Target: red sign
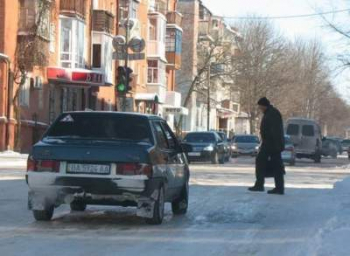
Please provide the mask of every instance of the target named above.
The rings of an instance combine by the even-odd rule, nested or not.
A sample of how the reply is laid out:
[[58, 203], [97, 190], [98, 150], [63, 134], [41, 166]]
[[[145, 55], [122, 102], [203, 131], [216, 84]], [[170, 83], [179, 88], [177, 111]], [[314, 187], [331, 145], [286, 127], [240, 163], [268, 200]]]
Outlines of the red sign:
[[104, 74], [95, 71], [80, 69], [69, 69], [54, 67], [51, 67], [47, 68], [47, 74], [48, 80], [50, 80], [54, 82], [61, 82], [70, 83], [82, 86], [105, 86], [104, 78]]

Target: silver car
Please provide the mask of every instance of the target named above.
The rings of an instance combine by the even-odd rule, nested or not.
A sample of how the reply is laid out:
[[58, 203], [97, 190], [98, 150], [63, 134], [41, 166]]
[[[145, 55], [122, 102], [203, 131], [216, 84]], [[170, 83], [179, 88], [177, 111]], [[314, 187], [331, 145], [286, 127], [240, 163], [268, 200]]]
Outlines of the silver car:
[[235, 157], [236, 157], [244, 155], [251, 156], [256, 156], [258, 152], [260, 143], [258, 136], [254, 135], [236, 135], [232, 140], [231, 150], [233, 159]]

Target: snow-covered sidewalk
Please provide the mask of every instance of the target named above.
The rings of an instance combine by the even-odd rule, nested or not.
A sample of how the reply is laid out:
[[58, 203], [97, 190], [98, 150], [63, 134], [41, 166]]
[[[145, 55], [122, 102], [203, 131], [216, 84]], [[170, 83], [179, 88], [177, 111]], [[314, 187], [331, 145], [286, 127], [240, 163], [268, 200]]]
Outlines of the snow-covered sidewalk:
[[0, 170], [2, 169], [6, 169], [10, 168], [10, 169], [14, 168], [18, 169], [19, 168], [24, 168], [26, 167], [26, 163], [28, 156], [28, 154], [22, 154], [17, 152], [11, 151], [3, 151], [5, 152], [0, 152]]

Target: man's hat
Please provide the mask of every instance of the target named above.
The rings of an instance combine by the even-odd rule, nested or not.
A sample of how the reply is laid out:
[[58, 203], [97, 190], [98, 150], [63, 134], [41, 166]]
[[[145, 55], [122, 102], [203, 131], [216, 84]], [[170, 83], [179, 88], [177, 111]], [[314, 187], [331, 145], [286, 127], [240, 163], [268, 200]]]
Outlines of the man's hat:
[[263, 97], [259, 99], [258, 104], [258, 105], [262, 106], [266, 106], [266, 107], [270, 106], [270, 101], [265, 97]]

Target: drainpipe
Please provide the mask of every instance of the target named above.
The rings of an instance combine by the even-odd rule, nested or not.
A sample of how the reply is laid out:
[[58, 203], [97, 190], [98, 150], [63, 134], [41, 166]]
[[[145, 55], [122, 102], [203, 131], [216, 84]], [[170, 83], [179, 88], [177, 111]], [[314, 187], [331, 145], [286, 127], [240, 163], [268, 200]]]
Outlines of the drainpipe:
[[7, 65], [8, 74], [7, 75], [7, 100], [7, 112], [6, 117], [7, 119], [5, 139], [6, 143], [6, 149], [9, 150], [10, 148], [10, 128], [11, 108], [12, 89], [13, 75], [13, 74], [11, 70], [11, 62], [10, 58], [6, 55], [2, 53], [0, 53], [0, 61], [4, 61]]

